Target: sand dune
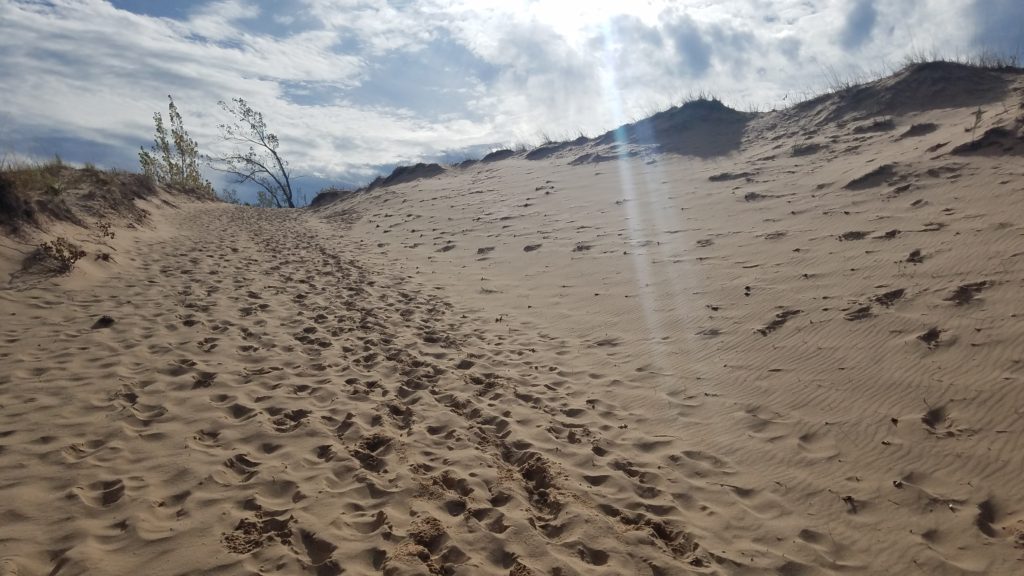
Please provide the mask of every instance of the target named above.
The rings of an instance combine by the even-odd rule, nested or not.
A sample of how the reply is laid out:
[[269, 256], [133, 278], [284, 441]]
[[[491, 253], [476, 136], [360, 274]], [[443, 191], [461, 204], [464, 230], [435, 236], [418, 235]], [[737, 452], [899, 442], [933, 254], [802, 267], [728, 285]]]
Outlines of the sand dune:
[[1020, 121], [1024, 84], [1019, 73], [928, 66], [781, 112], [738, 118], [720, 134], [721, 109], [684, 107], [606, 138], [418, 175], [413, 169], [384, 185], [306, 210], [262, 210], [186, 200], [148, 205], [148, 225], [118, 231], [112, 263], [94, 264], [59, 278], [13, 274], [0, 296], [0, 574], [785, 574], [1016, 574], [1024, 562], [1023, 424], [1024, 168]]

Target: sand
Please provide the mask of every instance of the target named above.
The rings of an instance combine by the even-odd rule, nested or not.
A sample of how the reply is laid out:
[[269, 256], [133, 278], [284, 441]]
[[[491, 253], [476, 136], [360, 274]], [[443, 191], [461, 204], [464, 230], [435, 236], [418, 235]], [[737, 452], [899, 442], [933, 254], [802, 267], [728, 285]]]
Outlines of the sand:
[[[726, 138], [698, 118], [687, 127], [693, 156], [656, 149], [638, 138], [626, 143], [592, 141], [527, 158], [523, 153], [345, 197], [312, 210], [267, 210], [191, 201], [148, 205], [148, 223], [110, 240], [115, 262], [84, 265], [65, 277], [11, 274], [0, 300], [0, 574], [916, 574], [1017, 574], [1024, 568], [1024, 299], [1024, 146], [1019, 137], [1023, 82], [1015, 72], [985, 76], [995, 88], [955, 68], [935, 94], [919, 76], [889, 78], [854, 93], [743, 120], [742, 139]], [[977, 106], [986, 112], [972, 132]]]

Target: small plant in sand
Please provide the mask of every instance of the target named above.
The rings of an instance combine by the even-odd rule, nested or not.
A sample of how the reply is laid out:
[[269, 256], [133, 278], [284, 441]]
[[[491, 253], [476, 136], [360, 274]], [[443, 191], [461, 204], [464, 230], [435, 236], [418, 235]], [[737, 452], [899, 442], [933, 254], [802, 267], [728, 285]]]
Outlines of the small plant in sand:
[[972, 114], [974, 121], [971, 130], [970, 129], [972, 135], [971, 144], [974, 144], [976, 139], [976, 132], [981, 123], [984, 112], [979, 105], [976, 111]]
[[97, 227], [102, 238], [106, 238], [115, 239], [115, 233], [113, 232], [111, 224], [108, 222], [104, 221], [98, 223]]
[[56, 196], [60, 196], [65, 192], [66, 188], [65, 184], [60, 180], [56, 180], [49, 184], [46, 191]]
[[76, 262], [86, 256], [86, 252], [63, 236], [56, 239], [40, 244], [39, 248], [41, 255], [52, 262], [57, 271], [64, 273], [70, 272], [73, 268]]
[[281, 207], [276, 201], [272, 195], [264, 190], [257, 190], [257, 197], [254, 205], [257, 207], [267, 208]]
[[223, 202], [237, 205], [241, 205], [242, 203], [238, 194], [237, 190], [234, 188], [225, 188], [218, 193], [218, 198]]

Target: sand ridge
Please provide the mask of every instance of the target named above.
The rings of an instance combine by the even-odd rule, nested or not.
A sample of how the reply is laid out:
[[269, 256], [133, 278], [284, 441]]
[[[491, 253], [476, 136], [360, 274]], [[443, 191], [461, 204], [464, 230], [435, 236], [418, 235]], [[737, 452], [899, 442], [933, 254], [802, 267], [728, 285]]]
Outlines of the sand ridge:
[[[780, 114], [753, 121], [740, 153], [707, 161], [662, 156], [621, 144], [584, 154], [572, 149], [543, 162], [515, 159], [346, 199], [333, 209], [359, 219], [353, 235], [372, 257], [403, 263], [474, 310], [504, 319], [524, 341], [538, 333], [554, 336], [556, 362], [568, 374], [583, 372], [638, 433], [632, 443], [671, 431], [665, 452], [646, 461], [673, 471], [667, 478], [701, 477], [685, 496], [710, 512], [683, 514], [706, 548], [729, 558], [724, 573], [755, 569], [788, 573], [849, 572], [1012, 573], [1020, 557], [1021, 512], [1016, 487], [1021, 334], [1018, 305], [1022, 244], [1020, 144], [1004, 138], [1005, 126], [1015, 127], [1022, 95], [1019, 83], [1002, 102], [991, 102], [987, 121], [972, 131], [973, 108], [924, 110], [903, 116], [865, 114], [837, 123]], [[720, 464], [713, 474], [687, 471], [686, 453]], [[998, 144], [980, 145], [985, 134], [997, 134]]]

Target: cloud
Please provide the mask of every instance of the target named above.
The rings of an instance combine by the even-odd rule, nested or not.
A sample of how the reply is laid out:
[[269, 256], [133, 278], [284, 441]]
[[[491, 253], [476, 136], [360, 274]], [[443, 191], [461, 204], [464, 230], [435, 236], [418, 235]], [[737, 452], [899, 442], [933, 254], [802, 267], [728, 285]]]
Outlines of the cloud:
[[1024, 60], [1024, 4], [1018, 0], [974, 0], [970, 8], [975, 24], [973, 43], [983, 51], [1004, 55], [1014, 55], [1020, 60]]
[[799, 60], [802, 43], [800, 39], [794, 36], [785, 36], [776, 40], [776, 49], [789, 61], [794, 61]]
[[670, 17], [664, 26], [666, 32], [674, 43], [681, 70], [684, 74], [698, 78], [706, 74], [711, 67], [712, 45], [696, 22], [690, 17], [685, 15]]
[[428, 2], [408, 2], [394, 3], [387, 0], [302, 0], [301, 4], [307, 13], [334, 33], [357, 38], [362, 49], [369, 55], [379, 55], [398, 50], [409, 50], [421, 47], [434, 39], [444, 15], [433, 10]]
[[877, 23], [878, 13], [874, 4], [874, 0], [857, 0], [846, 16], [839, 37], [840, 44], [847, 50], [854, 50], [861, 47], [870, 37]]

